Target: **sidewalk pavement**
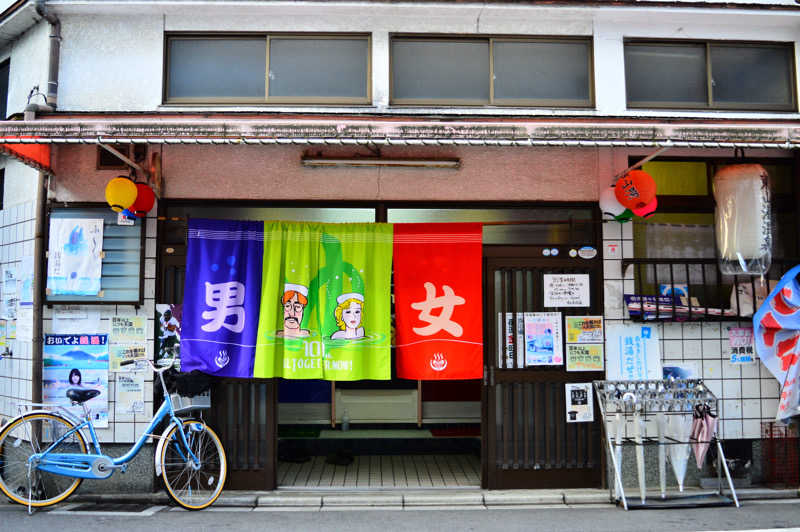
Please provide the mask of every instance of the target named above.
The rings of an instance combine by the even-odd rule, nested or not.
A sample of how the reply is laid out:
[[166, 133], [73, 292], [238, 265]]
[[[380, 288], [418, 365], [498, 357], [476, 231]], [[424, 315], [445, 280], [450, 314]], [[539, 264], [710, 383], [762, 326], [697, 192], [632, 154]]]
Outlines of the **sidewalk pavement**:
[[[606, 504], [611, 506], [608, 490], [595, 489], [539, 490], [428, 489], [424, 490], [404, 489], [352, 491], [328, 489], [322, 490], [298, 490], [283, 489], [272, 491], [225, 491], [214, 504], [214, 508], [249, 508], [262, 511], [310, 511], [376, 509], [394, 510], [413, 507], [431, 509], [516, 509]], [[168, 504], [169, 500], [164, 492], [152, 493], [85, 494], [72, 496], [68, 502], [121, 503]], [[741, 488], [736, 491], [739, 501], [800, 498], [800, 489]], [[707, 490], [686, 490], [685, 494], [709, 493]], [[659, 497], [658, 492], [648, 494], [655, 499]]]

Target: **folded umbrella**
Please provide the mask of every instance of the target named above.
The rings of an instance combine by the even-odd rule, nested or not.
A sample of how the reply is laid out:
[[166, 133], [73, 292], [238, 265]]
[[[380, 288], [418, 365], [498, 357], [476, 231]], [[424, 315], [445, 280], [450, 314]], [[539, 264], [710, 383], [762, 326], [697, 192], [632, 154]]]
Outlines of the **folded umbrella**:
[[666, 499], [666, 460], [665, 437], [665, 416], [663, 410], [662, 410], [657, 413], [656, 417], [658, 440], [658, 451], [660, 494], [662, 499]]
[[689, 443], [688, 444], [691, 429], [693, 425], [691, 417], [685, 414], [676, 413], [669, 416], [667, 424], [668, 435], [673, 441], [669, 446], [669, 456], [673, 471], [678, 483], [679, 491], [683, 493], [684, 483], [688, 461], [691, 451]]
[[637, 472], [639, 487], [641, 503], [644, 504], [646, 500], [646, 488], [644, 462], [644, 456], [641, 419], [641, 404], [637, 396], [631, 392], [627, 392], [623, 397], [623, 401], [627, 402], [630, 401], [634, 409], [633, 422], [633, 434], [635, 443], [636, 451]]
[[694, 410], [694, 418], [692, 427], [691, 440], [694, 453], [698, 469], [702, 469], [703, 464], [712, 439], [716, 433], [717, 423], [717, 416], [712, 413], [708, 405], [697, 405]]
[[[615, 416], [615, 455], [617, 466], [621, 473], [622, 469], [621, 459], [622, 461], [622, 448], [624, 433], [624, 423], [622, 414], [618, 411]], [[620, 497], [618, 483], [615, 481], [614, 491], [615, 489], [615, 497]]]

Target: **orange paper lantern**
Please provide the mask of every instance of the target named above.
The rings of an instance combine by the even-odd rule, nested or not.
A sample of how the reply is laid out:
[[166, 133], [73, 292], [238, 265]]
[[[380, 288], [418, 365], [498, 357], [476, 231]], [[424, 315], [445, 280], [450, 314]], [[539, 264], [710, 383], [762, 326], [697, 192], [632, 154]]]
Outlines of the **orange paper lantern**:
[[614, 189], [617, 200], [624, 206], [632, 210], [640, 209], [651, 203], [656, 196], [656, 184], [653, 178], [645, 172], [640, 170], [632, 170], [618, 180]]

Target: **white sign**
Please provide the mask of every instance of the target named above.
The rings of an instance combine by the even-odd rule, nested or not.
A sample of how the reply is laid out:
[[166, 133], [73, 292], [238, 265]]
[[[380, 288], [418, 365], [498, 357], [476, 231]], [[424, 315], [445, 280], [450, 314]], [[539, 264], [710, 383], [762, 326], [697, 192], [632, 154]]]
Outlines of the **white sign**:
[[590, 307], [590, 276], [587, 274], [545, 274], [543, 277], [544, 299], [544, 307]]
[[99, 309], [76, 305], [54, 306], [51, 332], [54, 334], [78, 334], [88, 331], [100, 333], [100, 311]]
[[755, 361], [755, 356], [753, 334], [753, 327], [729, 327], [728, 331], [730, 347], [730, 364], [753, 364]]
[[118, 373], [116, 377], [115, 393], [116, 407], [120, 413], [144, 413], [144, 373], [132, 373]]
[[593, 397], [592, 392], [591, 383], [565, 383], [566, 395], [565, 393], [566, 403], [566, 423], [589, 422], [594, 421]]
[[607, 380], [632, 380], [659, 379], [663, 378], [660, 350], [660, 344], [656, 328], [648, 325], [611, 324], [606, 326]]

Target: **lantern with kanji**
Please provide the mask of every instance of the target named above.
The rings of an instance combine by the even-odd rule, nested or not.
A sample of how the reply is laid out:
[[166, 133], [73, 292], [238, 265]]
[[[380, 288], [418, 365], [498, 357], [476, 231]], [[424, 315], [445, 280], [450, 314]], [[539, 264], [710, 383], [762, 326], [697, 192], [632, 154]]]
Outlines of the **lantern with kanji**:
[[641, 170], [631, 170], [618, 180], [614, 188], [615, 195], [620, 204], [633, 211], [639, 209], [643, 208], [652, 202], [656, 195], [656, 184], [653, 178], [648, 174]]

